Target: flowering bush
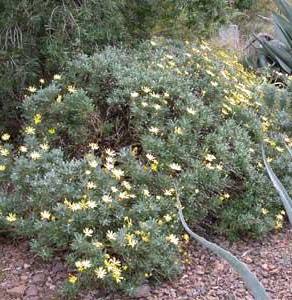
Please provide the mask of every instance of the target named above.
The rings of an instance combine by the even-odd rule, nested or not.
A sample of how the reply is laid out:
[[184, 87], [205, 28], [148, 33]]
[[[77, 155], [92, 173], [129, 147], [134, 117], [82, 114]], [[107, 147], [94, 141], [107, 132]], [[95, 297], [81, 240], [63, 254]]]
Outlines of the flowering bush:
[[[280, 204], [260, 162], [261, 154], [258, 143], [262, 138], [271, 139], [272, 132], [278, 129], [278, 118], [267, 118], [257, 86], [260, 82], [253, 74], [245, 72], [234, 56], [203, 44], [199, 48], [189, 44], [176, 44], [159, 40], [145, 43], [134, 50], [108, 48], [90, 57], [83, 55], [68, 63], [66, 71], [61, 75], [56, 75], [48, 86], [30, 87], [22, 108], [26, 122], [20, 144], [16, 146], [9, 143], [10, 135], [3, 132], [0, 153], [0, 169], [1, 183], [0, 206], [1, 214], [0, 221], [1, 231], [12, 231], [32, 239], [32, 248], [44, 258], [51, 258], [56, 250], [68, 250], [68, 263], [76, 270], [68, 279], [68, 291], [92, 282], [108, 288], [125, 290], [129, 293], [146, 280], [158, 280], [172, 277], [180, 271], [179, 247], [182, 242], [177, 215], [176, 194], [178, 190], [189, 224], [222, 232], [232, 238], [245, 234], [258, 236], [274, 228], [281, 228], [283, 220]], [[276, 141], [275, 146], [269, 155], [282, 158]]]
[[[78, 91], [72, 86], [64, 87], [55, 80], [59, 76], [55, 76], [55, 79], [51, 85], [46, 88], [41, 89], [38, 93], [34, 94], [27, 98], [23, 104], [23, 114], [28, 126], [24, 129], [26, 134], [36, 134], [37, 138], [46, 140], [52, 142], [57, 141], [68, 146], [69, 149], [74, 146], [81, 145], [88, 140], [90, 123], [94, 115], [94, 106], [92, 100], [87, 96], [85, 91], [80, 89]], [[29, 92], [34, 92], [34, 88], [30, 87]], [[45, 122], [41, 122], [44, 118]], [[32, 132], [28, 132], [31, 128]]]
[[37, 82], [39, 75], [46, 79], [62, 67], [67, 59], [78, 53], [92, 54], [96, 48], [101, 48], [107, 45], [116, 45], [122, 42], [127, 45], [134, 45], [137, 41], [150, 38], [154, 34], [161, 34], [169, 36], [180, 36], [189, 32], [197, 38], [203, 34], [208, 35], [218, 24], [226, 21], [231, 13], [225, 0], [200, 1], [194, 0], [149, 0], [145, 1], [137, 0], [87, 0], [65, 1], [53, 0], [45, 2], [41, 0], [11, 0], [0, 2], [0, 9], [2, 13], [0, 19], [0, 47], [1, 51], [0, 78], [0, 131], [9, 128], [16, 133], [21, 124], [19, 108], [25, 86]]
[[[161, 278], [161, 269], [164, 277], [170, 277], [179, 271], [178, 253], [177, 222], [171, 191], [160, 196], [148, 190], [147, 180], [154, 181], [150, 173], [141, 166], [136, 166], [135, 171], [141, 173], [139, 177], [130, 179], [131, 174], [123, 168], [123, 159], [112, 150], [107, 150], [102, 159], [95, 156], [96, 144], [90, 144], [91, 149], [83, 159], [75, 160], [66, 160], [64, 153], [59, 149], [50, 149], [48, 144], [39, 144], [34, 132], [26, 130], [25, 143], [13, 151], [17, 157], [13, 162], [6, 158], [2, 162], [3, 187], [13, 182], [13, 186], [7, 194], [3, 191], [1, 199], [1, 224], [3, 228], [14, 227], [19, 234], [32, 238], [32, 249], [38, 252], [44, 259], [52, 257], [54, 250], [67, 248], [73, 250], [68, 259], [80, 274], [78, 285], [94, 279], [99, 281], [101, 285], [114, 288], [121, 287], [131, 292], [133, 288], [150, 276], [154, 279]], [[1, 150], [5, 157], [9, 145], [5, 144]], [[134, 158], [128, 158], [127, 164], [136, 163]], [[139, 180], [145, 181], [144, 185], [139, 184]]]

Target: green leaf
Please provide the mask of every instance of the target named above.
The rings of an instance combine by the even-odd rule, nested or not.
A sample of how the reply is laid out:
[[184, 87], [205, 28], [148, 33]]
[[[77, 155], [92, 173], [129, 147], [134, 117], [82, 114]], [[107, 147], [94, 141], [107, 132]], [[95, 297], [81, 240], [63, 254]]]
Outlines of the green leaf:
[[274, 24], [276, 28], [277, 35], [278, 35], [280, 40], [284, 43], [290, 48], [292, 48], [292, 23], [289, 23], [286, 19], [279, 15], [274, 13], [273, 16]]
[[264, 146], [262, 143], [262, 155], [265, 166], [269, 176], [275, 188], [280, 196], [282, 202], [284, 206], [290, 222], [291, 225], [292, 223], [292, 200], [289, 196], [286, 190], [272, 169], [266, 158], [265, 152], [264, 150]]
[[285, 0], [275, 0], [276, 4], [283, 15], [292, 23], [292, 6]]
[[256, 38], [261, 44], [268, 54], [273, 60], [278, 62], [281, 67], [288, 73], [291, 73], [292, 69], [292, 54], [288, 50], [283, 47], [279, 47], [274, 45], [269, 41], [264, 41], [255, 36]]
[[292, 150], [285, 142], [285, 145], [288, 151], [292, 158]]
[[269, 299], [269, 298], [264, 288], [260, 282], [254, 274], [249, 270], [248, 266], [235, 257], [233, 254], [214, 243], [208, 241], [195, 233], [190, 229], [185, 220], [182, 212], [182, 208], [178, 198], [179, 206], [178, 204], [179, 210], [179, 214], [180, 220], [184, 228], [194, 239], [217, 255], [226, 260], [232, 267], [236, 271], [237, 271], [247, 286], [250, 290], [256, 300], [265, 300]]

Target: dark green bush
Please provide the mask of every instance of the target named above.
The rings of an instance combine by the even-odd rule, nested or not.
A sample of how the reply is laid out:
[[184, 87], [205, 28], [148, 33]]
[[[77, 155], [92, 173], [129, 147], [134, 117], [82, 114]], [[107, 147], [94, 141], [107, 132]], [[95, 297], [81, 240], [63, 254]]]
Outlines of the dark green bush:
[[0, 129], [14, 128], [15, 135], [21, 123], [19, 107], [24, 95], [23, 90], [27, 85], [36, 85], [39, 78], [47, 80], [55, 73], [59, 72], [67, 59], [78, 53], [92, 54], [98, 48], [104, 47], [104, 45], [116, 45], [121, 42], [128, 45], [135, 44], [137, 40], [146, 39], [155, 33], [171, 36], [181, 36], [189, 32], [194, 36], [200, 38], [209, 34], [219, 24], [226, 21], [228, 13], [227, 5], [224, 0], [208, 1], [189, 1], [125, 0], [121, 1], [113, 0], [65, 0], [61, 2], [56, 0], [51, 1], [31, 0], [14, 0], [10, 1], [0, 0], [0, 7], [0, 94], [0, 111], [1, 120]]
[[186, 25], [194, 32], [194, 35], [200, 38], [203, 38], [211, 34], [216, 32], [221, 25], [226, 23], [231, 15], [231, 7], [228, 3], [228, 1], [222, 0], [183, 0], [179, 1], [182, 7]]
[[127, 40], [129, 36], [125, 23], [125, 17], [122, 13], [123, 2], [113, 0], [103, 1], [97, 0], [67, 1], [42, 1], [38, 0], [28, 1], [9, 1], [1, 0], [0, 5], [0, 71], [1, 75], [0, 80], [1, 87], [0, 94], [1, 124], [1, 129], [8, 127], [19, 127], [19, 113], [18, 108], [23, 96], [22, 90], [26, 85], [36, 83], [37, 78], [46, 78], [52, 73], [60, 69], [66, 58], [79, 51], [92, 53], [96, 47]]
[[255, 1], [253, 0], [235, 0], [235, 4], [234, 2], [235, 7], [242, 10], [243, 9], [251, 9], [252, 7], [255, 3]]

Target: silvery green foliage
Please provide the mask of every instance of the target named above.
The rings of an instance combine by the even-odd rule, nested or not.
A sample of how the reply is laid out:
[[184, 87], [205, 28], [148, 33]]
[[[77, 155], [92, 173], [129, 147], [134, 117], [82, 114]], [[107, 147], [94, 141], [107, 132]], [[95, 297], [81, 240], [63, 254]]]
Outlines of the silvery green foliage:
[[[19, 145], [13, 145], [1, 135], [0, 159], [1, 171], [0, 226], [2, 231], [11, 229], [32, 240], [33, 249], [44, 258], [54, 257], [54, 251], [65, 249], [69, 263], [75, 268], [76, 261], [89, 258], [93, 265], [103, 265], [107, 253], [118, 259], [127, 269], [123, 274], [125, 280], [117, 284], [109, 273], [101, 283], [95, 275], [93, 267], [80, 274], [80, 284], [102, 284], [111, 289], [121, 289], [130, 292], [145, 281], [145, 272], [153, 280], [169, 279], [179, 272], [178, 238], [181, 232], [172, 187], [176, 184], [181, 192], [186, 218], [192, 227], [214, 216], [217, 221], [216, 227], [230, 237], [238, 237], [242, 234], [262, 235], [273, 228], [273, 216], [280, 205], [275, 200], [275, 192], [264, 172], [258, 165], [261, 156], [258, 145], [261, 135], [261, 125], [258, 117], [263, 112], [258, 110], [254, 88], [258, 81], [252, 74], [246, 72], [234, 58], [205, 44], [200, 47], [160, 39], [150, 42], [145, 42], [135, 49], [108, 47], [92, 56], [82, 55], [71, 61], [63, 74], [52, 82], [41, 86], [25, 100], [22, 107], [25, 121]], [[263, 202], [271, 213], [267, 216], [260, 214]], [[120, 179], [113, 174], [112, 169], [119, 169]], [[114, 232], [114, 240], [107, 237], [108, 230]], [[235, 93], [237, 102], [231, 106], [231, 99]], [[115, 149], [113, 157], [109, 154]]]
[[[289, 196], [288, 193], [277, 176], [274, 172], [266, 158], [264, 147], [264, 145], [262, 145], [262, 155], [265, 166], [268, 174], [273, 184], [273, 185], [278, 193], [282, 202], [284, 206], [290, 222], [291, 225], [292, 223], [292, 200]], [[290, 154], [292, 155], [291, 150], [288, 146], [287, 144], [286, 146]]]

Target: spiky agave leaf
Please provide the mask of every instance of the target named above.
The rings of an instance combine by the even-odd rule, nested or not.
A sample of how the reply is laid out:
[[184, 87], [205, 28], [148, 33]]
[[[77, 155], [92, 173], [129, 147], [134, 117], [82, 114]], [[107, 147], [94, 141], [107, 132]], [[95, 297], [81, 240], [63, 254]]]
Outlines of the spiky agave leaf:
[[179, 213], [179, 217], [182, 224], [185, 230], [197, 241], [202, 245], [210, 250], [220, 257], [226, 260], [232, 267], [241, 277], [253, 295], [256, 300], [268, 300], [269, 298], [264, 288], [260, 282], [257, 278], [249, 269], [247, 265], [242, 262], [231, 253], [228, 251], [222, 248], [216, 244], [208, 241], [202, 237], [193, 232], [189, 227], [186, 222], [184, 218], [181, 205], [177, 195]]
[[[266, 40], [261, 39], [257, 36], [255, 36], [256, 40], [260, 43], [264, 52], [264, 56], [267, 57], [265, 61], [269, 61], [269, 59], [278, 64], [281, 68], [281, 69], [287, 73], [292, 73], [292, 5], [285, 0], [275, 0], [280, 12], [283, 16], [276, 13], [273, 14], [273, 21], [276, 33], [278, 39]], [[258, 54], [257, 61], [258, 61], [260, 56]]]
[[292, 28], [291, 23], [290, 23], [283, 17], [275, 13], [273, 15], [273, 19], [276, 32], [279, 40], [286, 44], [287, 47], [292, 48]]
[[285, 142], [285, 145], [288, 151], [292, 158], [292, 150]]
[[273, 67], [273, 64], [270, 63], [272, 62], [271, 60], [269, 61], [265, 50], [264, 52], [263, 48], [256, 48], [256, 54], [252, 53], [254, 54], [246, 55], [244, 58], [244, 59], [243, 63], [249, 68], [254, 69], [261, 68], [265, 68], [270, 66]]
[[290, 223], [291, 225], [292, 223], [292, 200], [289, 196], [286, 190], [272, 169], [266, 158], [264, 147], [263, 143], [262, 145], [262, 155], [265, 166], [268, 174], [272, 182], [280, 197], [285, 209], [289, 219]]
[[289, 1], [283, 0], [275, 0], [276, 4], [281, 12], [289, 21], [290, 22], [292, 23], [292, 5], [287, 2]]
[[285, 72], [290, 73], [291, 73], [292, 69], [292, 54], [291, 49], [287, 48], [279, 41], [274, 40], [272, 41], [264, 41], [255, 36], [255, 37], [261, 44], [264, 49], [268, 54], [269, 57], [273, 60], [277, 62]]

